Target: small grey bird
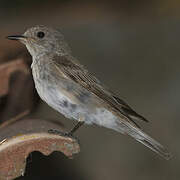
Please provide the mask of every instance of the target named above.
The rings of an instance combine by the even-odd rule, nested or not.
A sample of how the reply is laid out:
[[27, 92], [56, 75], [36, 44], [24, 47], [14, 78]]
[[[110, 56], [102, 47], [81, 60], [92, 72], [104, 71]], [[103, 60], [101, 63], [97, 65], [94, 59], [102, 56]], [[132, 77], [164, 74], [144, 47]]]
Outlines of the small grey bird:
[[[40, 97], [50, 106], [68, 118], [78, 120], [78, 122], [74, 128], [67, 135], [72, 135], [84, 122], [87, 124], [94, 124], [115, 130], [123, 134], [127, 134], [157, 153], [166, 159], [170, 159], [170, 155], [166, 149], [159, 143], [148, 135], [143, 132], [135, 121], [140, 120], [147, 121], [145, 118], [138, 114], [126, 103], [106, 87], [96, 78], [91, 74], [72, 56], [71, 51], [65, 41], [63, 36], [59, 31], [43, 26], [36, 26], [29, 29], [22, 35], [8, 36], [8, 39], [14, 40], [18, 40], [25, 45], [32, 56], [32, 63], [31, 67], [36, 89]], [[55, 130], [52, 130], [51, 133], [59, 133]]]

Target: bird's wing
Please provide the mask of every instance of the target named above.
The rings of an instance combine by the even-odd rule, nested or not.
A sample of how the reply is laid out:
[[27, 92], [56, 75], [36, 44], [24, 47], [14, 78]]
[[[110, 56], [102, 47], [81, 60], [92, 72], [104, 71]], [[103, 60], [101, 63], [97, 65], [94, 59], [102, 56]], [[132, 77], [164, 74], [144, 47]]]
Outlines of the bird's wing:
[[138, 114], [128, 105], [122, 100], [100, 83], [101, 82], [92, 75], [80, 64], [70, 56], [54, 56], [52, 60], [58, 70], [61, 74], [63, 73], [66, 78], [68, 78], [77, 83], [88, 90], [93, 93], [109, 105], [113, 111], [114, 111], [122, 117], [122, 116], [127, 120], [134, 125], [139, 128], [139, 127], [135, 121], [136, 120], [143, 120], [147, 122], [145, 118]]

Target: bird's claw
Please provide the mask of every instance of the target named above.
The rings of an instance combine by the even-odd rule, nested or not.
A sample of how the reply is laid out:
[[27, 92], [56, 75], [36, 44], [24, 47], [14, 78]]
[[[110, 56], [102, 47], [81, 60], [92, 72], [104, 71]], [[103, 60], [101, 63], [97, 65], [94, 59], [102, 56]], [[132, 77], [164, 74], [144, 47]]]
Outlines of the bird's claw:
[[49, 128], [48, 133], [62, 136], [73, 138], [76, 139], [72, 136], [74, 135], [70, 132], [62, 132], [58, 130], [54, 129], [50, 129]]

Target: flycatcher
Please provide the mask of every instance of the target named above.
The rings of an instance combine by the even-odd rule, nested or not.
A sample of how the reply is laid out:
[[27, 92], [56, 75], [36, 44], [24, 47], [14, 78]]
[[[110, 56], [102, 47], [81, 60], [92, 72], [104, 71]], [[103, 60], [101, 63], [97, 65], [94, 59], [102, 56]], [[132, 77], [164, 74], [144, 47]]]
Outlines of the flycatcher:
[[[32, 57], [32, 63], [31, 67], [36, 89], [40, 97], [50, 106], [68, 118], [78, 120], [76, 126], [66, 135], [71, 135], [83, 124], [94, 124], [115, 130], [123, 134], [127, 134], [157, 153], [166, 159], [169, 159], [170, 155], [166, 149], [159, 143], [141, 130], [136, 121], [140, 120], [147, 121], [145, 118], [138, 114], [127, 104], [105, 86], [96, 78], [91, 74], [72, 56], [71, 51], [66, 43], [62, 34], [57, 30], [43, 26], [36, 26], [29, 29], [22, 35], [8, 36], [8, 39], [17, 40], [26, 45], [27, 48]], [[52, 133], [59, 133], [55, 130], [51, 130]]]

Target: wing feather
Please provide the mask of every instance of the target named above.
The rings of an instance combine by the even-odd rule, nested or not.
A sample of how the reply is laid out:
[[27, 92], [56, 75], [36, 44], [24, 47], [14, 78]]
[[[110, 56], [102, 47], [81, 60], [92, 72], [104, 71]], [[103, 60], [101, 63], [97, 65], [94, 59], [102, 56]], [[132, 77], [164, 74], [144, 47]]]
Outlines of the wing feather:
[[148, 122], [145, 118], [138, 114], [128, 105], [122, 100], [109, 90], [103, 85], [102, 86], [101, 82], [92, 75], [79, 63], [71, 56], [54, 56], [53, 58], [53, 62], [58, 70], [62, 73], [68, 78], [90, 91], [100, 98], [109, 105], [112, 109], [114, 111], [120, 116], [124, 116], [126, 120], [130, 121], [132, 123], [137, 127], [140, 128], [138, 124], [134, 121], [137, 120], [142, 120]]

